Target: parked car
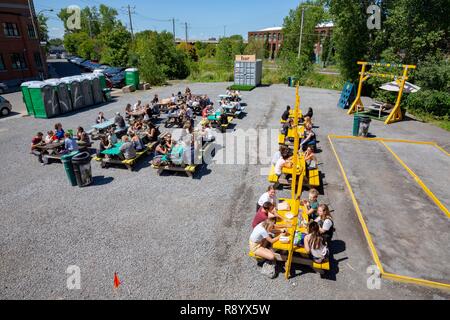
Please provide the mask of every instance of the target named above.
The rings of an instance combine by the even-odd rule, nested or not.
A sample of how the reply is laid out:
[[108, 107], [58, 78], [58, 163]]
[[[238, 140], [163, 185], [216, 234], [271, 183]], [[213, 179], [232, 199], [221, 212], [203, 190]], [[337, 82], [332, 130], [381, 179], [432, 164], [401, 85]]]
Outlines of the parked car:
[[0, 94], [7, 93], [9, 89], [7, 85], [5, 83], [1, 82], [0, 83]]
[[125, 73], [123, 70], [112, 77], [110, 79], [114, 88], [122, 88], [124, 85], [125, 87]]
[[87, 60], [79, 57], [76, 57], [72, 59], [71, 58], [70, 62], [77, 65], [81, 65], [82, 63], [86, 61]]
[[112, 77], [125, 70], [127, 68], [119, 67], [109, 67], [105, 69], [104, 68], [103, 73], [104, 75], [111, 78]]
[[9, 101], [4, 98], [1, 95], [0, 98], [0, 114], [3, 116], [8, 116], [12, 109], [12, 106]]

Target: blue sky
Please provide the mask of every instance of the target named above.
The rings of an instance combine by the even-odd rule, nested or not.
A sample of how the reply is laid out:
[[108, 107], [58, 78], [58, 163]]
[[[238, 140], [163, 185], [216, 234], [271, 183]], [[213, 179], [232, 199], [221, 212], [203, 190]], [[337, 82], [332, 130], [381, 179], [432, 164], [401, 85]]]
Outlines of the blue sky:
[[140, 0], [131, 1], [121, 0], [110, 0], [106, 1], [98, 0], [34, 0], [36, 11], [54, 9], [54, 12], [44, 12], [49, 18], [49, 32], [51, 38], [62, 37], [64, 33], [62, 22], [57, 18], [56, 14], [61, 8], [65, 8], [71, 5], [77, 5], [81, 7], [98, 5], [103, 3], [119, 10], [119, 18], [128, 26], [128, 16], [123, 8], [129, 4], [135, 8], [133, 16], [133, 27], [136, 32], [148, 29], [161, 31], [165, 30], [172, 31], [172, 22], [164, 21], [176, 17], [176, 31], [177, 37], [184, 37], [184, 22], [189, 23], [189, 39], [205, 39], [222, 36], [226, 25], [226, 35], [240, 34], [247, 38], [247, 32], [257, 30], [268, 27], [281, 26], [284, 18], [288, 14], [290, 9], [297, 7], [301, 1], [297, 0], [226, 0], [222, 1], [208, 0]]

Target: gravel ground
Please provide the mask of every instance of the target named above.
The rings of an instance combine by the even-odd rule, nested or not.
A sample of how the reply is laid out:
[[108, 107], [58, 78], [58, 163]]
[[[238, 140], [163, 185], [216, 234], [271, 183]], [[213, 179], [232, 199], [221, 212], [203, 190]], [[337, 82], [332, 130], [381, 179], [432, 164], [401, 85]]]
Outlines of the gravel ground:
[[[422, 299], [449, 299], [450, 295], [446, 292], [382, 280], [381, 290], [368, 290], [366, 268], [373, 264], [360, 226], [327, 139], [326, 134], [351, 134], [352, 119], [336, 106], [340, 92], [301, 88], [302, 107], [313, 107], [322, 152], [319, 156], [327, 185], [321, 200], [332, 205], [337, 225], [335, 263], [329, 280], [305, 269], [296, 269], [296, 276], [286, 282], [282, 274], [272, 281], [261, 275], [255, 262], [247, 256], [251, 221], [254, 215], [255, 202], [267, 187], [266, 178], [261, 176], [262, 165], [228, 165], [210, 164], [193, 179], [171, 175], [158, 176], [145, 160], [135, 173], [120, 169], [102, 170], [97, 163], [93, 163], [94, 186], [83, 189], [69, 187], [61, 165], [41, 166], [35, 157], [28, 154], [30, 139], [35, 132], [48, 130], [59, 120], [67, 130], [81, 125], [88, 129], [101, 109], [108, 116], [123, 110], [126, 103], [151, 99], [156, 92], [163, 98], [184, 89], [187, 84], [182, 83], [148, 91], [119, 96], [114, 103], [51, 120], [16, 117], [1, 120], [0, 125], [1, 170], [0, 201], [1, 206], [0, 245], [0, 298], [5, 299]], [[249, 115], [237, 123], [236, 129], [265, 128], [279, 128], [279, 118], [286, 105], [294, 103], [295, 90], [278, 84], [243, 93]], [[412, 121], [407, 121], [387, 127], [375, 121], [371, 131], [378, 136], [436, 141], [449, 150], [449, 134], [441, 129]], [[206, 93], [213, 97], [225, 92], [226, 83], [188, 84], [194, 93]], [[81, 290], [68, 290], [66, 270], [70, 264], [81, 268]], [[112, 287], [114, 271], [118, 273], [123, 285], [115, 292]], [[290, 195], [286, 191], [279, 196]]]

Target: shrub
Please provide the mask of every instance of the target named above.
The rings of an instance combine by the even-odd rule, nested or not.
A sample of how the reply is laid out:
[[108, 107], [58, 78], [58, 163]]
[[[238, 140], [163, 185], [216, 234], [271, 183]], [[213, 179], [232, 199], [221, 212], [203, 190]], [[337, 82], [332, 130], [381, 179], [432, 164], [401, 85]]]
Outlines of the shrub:
[[407, 110], [414, 114], [415, 113], [430, 115], [436, 117], [450, 117], [450, 93], [441, 91], [433, 90], [423, 90], [414, 94], [410, 94], [406, 100], [404, 105], [406, 106]]

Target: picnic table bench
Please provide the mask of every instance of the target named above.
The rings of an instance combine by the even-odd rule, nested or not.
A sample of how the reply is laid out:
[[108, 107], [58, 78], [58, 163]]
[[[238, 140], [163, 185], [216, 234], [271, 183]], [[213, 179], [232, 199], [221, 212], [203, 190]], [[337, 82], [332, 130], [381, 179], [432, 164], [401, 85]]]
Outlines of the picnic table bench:
[[133, 171], [134, 166], [138, 161], [140, 159], [144, 156], [149, 154], [155, 148], [157, 143], [154, 142], [146, 146], [145, 150], [136, 153], [136, 157], [129, 159], [123, 159], [123, 156], [119, 148], [123, 145], [123, 142], [118, 142], [114, 147], [106, 150], [102, 151], [102, 155], [109, 156], [104, 158], [96, 157], [95, 156], [94, 160], [101, 161], [103, 168], [107, 168], [110, 164], [121, 165], [125, 166], [128, 170]]
[[228, 128], [230, 123], [232, 123], [233, 119], [235, 119], [231, 116], [227, 116], [227, 123], [225, 124], [220, 123], [220, 121], [219, 117], [220, 113], [216, 113], [208, 116], [207, 119], [215, 124], [217, 125], [215, 126], [220, 126], [220, 129], [222, 133], [225, 133]]

